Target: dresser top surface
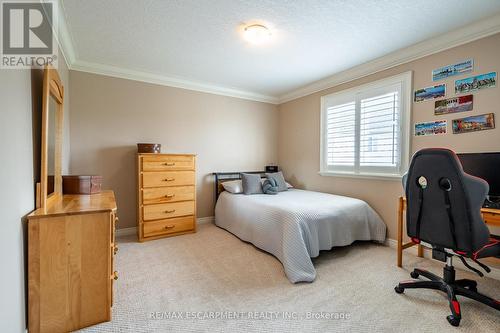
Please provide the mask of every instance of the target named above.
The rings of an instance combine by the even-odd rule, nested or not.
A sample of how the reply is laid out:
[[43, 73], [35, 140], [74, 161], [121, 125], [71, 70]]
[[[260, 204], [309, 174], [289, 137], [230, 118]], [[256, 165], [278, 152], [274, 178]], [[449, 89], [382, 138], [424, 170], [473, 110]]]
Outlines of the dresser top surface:
[[196, 157], [197, 155], [198, 154], [186, 153], [137, 153], [138, 156], [154, 156], [163, 157], [168, 156], [172, 157], [179, 156], [185, 156]]
[[112, 211], [117, 209], [114, 192], [109, 190], [100, 192], [101, 193], [86, 195], [64, 195], [60, 198], [54, 201], [50, 206], [45, 209], [38, 209], [29, 214], [28, 219], [44, 218], [44, 217], [64, 215], [73, 215], [82, 213], [101, 212]]

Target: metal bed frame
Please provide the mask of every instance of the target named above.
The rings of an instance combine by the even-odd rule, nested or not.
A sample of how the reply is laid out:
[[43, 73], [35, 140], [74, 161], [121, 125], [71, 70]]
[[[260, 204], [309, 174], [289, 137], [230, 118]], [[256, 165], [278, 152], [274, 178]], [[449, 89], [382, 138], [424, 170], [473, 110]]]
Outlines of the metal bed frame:
[[247, 172], [216, 172], [212, 173], [215, 177], [215, 181], [214, 185], [215, 191], [215, 203], [216, 203], [219, 196], [224, 190], [222, 183], [228, 181], [242, 179], [241, 175], [242, 173], [253, 174], [260, 174], [262, 178], [264, 178], [266, 172], [264, 171], [251, 171]]

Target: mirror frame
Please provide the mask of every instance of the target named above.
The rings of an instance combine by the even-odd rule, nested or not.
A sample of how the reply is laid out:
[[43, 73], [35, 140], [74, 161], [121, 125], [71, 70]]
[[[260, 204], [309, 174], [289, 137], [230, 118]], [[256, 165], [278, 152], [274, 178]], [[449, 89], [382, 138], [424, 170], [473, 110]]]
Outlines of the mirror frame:
[[[49, 65], [44, 67], [42, 112], [41, 141], [41, 169], [39, 192], [39, 196], [37, 192], [37, 208], [47, 208], [53, 201], [62, 196], [62, 151], [63, 129], [63, 113], [64, 89], [58, 71]], [[54, 176], [54, 192], [47, 196], [47, 189], [48, 183], [47, 179], [48, 165], [48, 141], [49, 119], [49, 99], [53, 97], [56, 103], [55, 122], [55, 133]]]

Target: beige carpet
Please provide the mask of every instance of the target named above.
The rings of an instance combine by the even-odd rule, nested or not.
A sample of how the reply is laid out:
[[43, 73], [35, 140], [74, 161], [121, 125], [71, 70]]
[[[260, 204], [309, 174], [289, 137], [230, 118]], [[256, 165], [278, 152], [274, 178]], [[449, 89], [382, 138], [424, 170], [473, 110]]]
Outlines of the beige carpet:
[[[416, 265], [441, 274], [441, 266], [429, 260], [406, 255], [404, 270], [395, 266], [395, 250], [381, 245], [362, 243], [322, 253], [314, 262], [318, 275], [315, 282], [292, 285], [286, 278], [280, 262], [272, 256], [240, 240], [231, 234], [211, 224], [200, 225], [197, 233], [140, 244], [132, 237], [121, 239], [116, 265], [121, 277], [116, 284], [112, 321], [83, 330], [87, 332], [338, 332], [500, 332], [500, 312], [461, 297], [463, 317], [459, 328], [452, 328], [445, 319], [449, 312], [446, 297], [437, 291], [421, 290], [417, 291], [407, 290], [404, 295], [397, 295], [393, 289], [399, 280], [409, 279], [409, 270]], [[492, 296], [500, 297], [500, 281], [484, 278], [479, 281], [479, 290]], [[310, 312], [317, 316], [344, 316], [348, 319], [308, 318]], [[466, 277], [476, 279], [475, 275], [458, 270], [458, 278]], [[167, 315], [174, 311], [185, 318], [167, 319]], [[219, 319], [209, 318], [223, 315], [233, 318]]]

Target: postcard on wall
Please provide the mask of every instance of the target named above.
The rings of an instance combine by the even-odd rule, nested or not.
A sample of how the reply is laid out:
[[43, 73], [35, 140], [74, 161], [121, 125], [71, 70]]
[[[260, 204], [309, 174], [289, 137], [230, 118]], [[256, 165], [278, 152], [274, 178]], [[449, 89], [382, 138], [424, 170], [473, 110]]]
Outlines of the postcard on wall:
[[441, 100], [435, 102], [434, 114], [437, 115], [462, 112], [471, 111], [473, 108], [473, 95], [465, 95], [462, 96]]
[[432, 71], [432, 80], [435, 81], [443, 79], [451, 76], [458, 75], [469, 72], [473, 71], [473, 59], [467, 59], [467, 60], [451, 65], [446, 66], [436, 69]]
[[476, 116], [472, 116], [464, 118], [456, 119], [452, 120], [452, 125], [453, 133], [456, 134], [478, 131], [490, 129], [495, 129], [494, 117], [494, 113], [485, 114]]
[[415, 90], [414, 95], [414, 101], [417, 102], [422, 102], [422, 101], [434, 99], [444, 97], [446, 93], [446, 85], [444, 84], [440, 84], [442, 85], [438, 85]]
[[497, 72], [489, 72], [491, 73], [483, 74], [463, 79], [457, 80], [455, 82], [455, 93], [458, 94], [467, 93], [472, 91], [479, 90], [496, 86]]
[[416, 123], [415, 126], [415, 136], [426, 136], [431, 135], [446, 134], [447, 130], [447, 121], [445, 120], [442, 120], [438, 121], [426, 122], [420, 123]]

